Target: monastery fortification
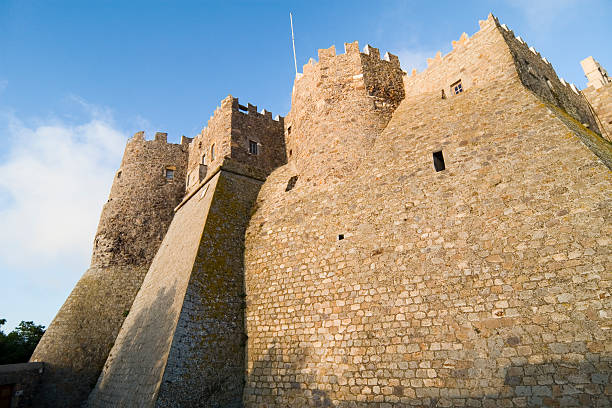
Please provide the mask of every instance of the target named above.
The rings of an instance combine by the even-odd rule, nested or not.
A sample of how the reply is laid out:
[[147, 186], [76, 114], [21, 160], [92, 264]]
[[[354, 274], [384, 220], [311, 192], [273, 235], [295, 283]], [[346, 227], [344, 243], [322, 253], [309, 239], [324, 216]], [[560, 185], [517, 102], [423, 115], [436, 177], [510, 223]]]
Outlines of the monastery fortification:
[[441, 407], [610, 406], [612, 402], [612, 213], [612, 84], [604, 69], [590, 57], [582, 62], [590, 84], [583, 92], [559, 78], [548, 61], [490, 14], [471, 38], [464, 33], [448, 55], [432, 57], [423, 73], [404, 73], [396, 56], [350, 42], [339, 55], [334, 47], [319, 50], [318, 61], [311, 60], [294, 80], [291, 111], [283, 119], [230, 96], [223, 100], [200, 135], [169, 145], [161, 133], [149, 142], [138, 132], [127, 144], [124, 158], [101, 216], [91, 264], [44, 335], [31, 361], [45, 363], [32, 407]]

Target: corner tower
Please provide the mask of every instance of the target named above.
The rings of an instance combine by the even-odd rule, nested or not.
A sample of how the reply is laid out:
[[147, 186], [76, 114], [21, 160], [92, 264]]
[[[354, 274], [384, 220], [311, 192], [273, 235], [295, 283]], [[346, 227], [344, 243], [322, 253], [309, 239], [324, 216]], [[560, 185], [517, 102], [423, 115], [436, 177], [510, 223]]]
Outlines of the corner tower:
[[185, 186], [184, 182], [187, 159], [187, 144], [190, 139], [185, 138], [181, 144], [168, 144], [166, 133], [157, 133], [154, 140], [145, 140], [144, 132], [138, 132], [127, 143], [120, 168], [116, 173], [108, 200], [103, 208], [94, 242], [91, 266], [81, 278], [56, 316], [38, 345], [30, 361], [46, 362], [46, 367], [37, 406], [78, 407], [87, 397], [95, 383], [122, 324], [130, 309], [147, 271], [173, 217], [173, 210], [183, 197]]
[[315, 63], [312, 59], [303, 67], [303, 73], [296, 76], [292, 96], [292, 108], [285, 121], [285, 134], [287, 142], [287, 153], [289, 162], [294, 164], [301, 177], [341, 179], [356, 168], [373, 144], [376, 137], [385, 127], [395, 109], [404, 98], [403, 76], [398, 57], [388, 53], [381, 60], [379, 50], [368, 45], [360, 53], [358, 42], [345, 43], [345, 54], [337, 55], [334, 46], [318, 51], [319, 61]]
[[176, 208], [174, 217], [112, 348], [97, 384], [88, 401], [90, 408], [178, 406], [208, 406], [241, 407], [245, 370], [246, 339], [245, 328], [244, 251], [245, 233], [259, 189], [270, 172], [286, 161], [282, 118], [274, 119], [269, 112], [257, 112], [257, 107], [250, 104], [243, 107], [236, 98], [228, 96], [216, 110], [205, 129], [193, 139], [189, 147], [188, 184], [186, 196]]

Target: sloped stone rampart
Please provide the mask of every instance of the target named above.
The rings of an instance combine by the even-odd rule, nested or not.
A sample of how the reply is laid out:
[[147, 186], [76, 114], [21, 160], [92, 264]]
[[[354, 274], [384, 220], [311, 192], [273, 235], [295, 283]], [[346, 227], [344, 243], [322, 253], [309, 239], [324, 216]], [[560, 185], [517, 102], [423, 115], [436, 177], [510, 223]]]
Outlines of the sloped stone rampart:
[[89, 407], [126, 407], [241, 406], [244, 377], [244, 360], [246, 341], [244, 326], [244, 234], [261, 181], [221, 170], [179, 208], [130, 312], [119, 334], [96, 386], [89, 399]]
[[167, 360], [174, 332], [182, 307], [187, 287], [212, 199], [219, 175], [210, 180], [204, 194], [195, 196], [181, 207], [176, 214], [143, 282], [129, 313], [110, 352], [98, 381], [88, 400], [88, 407], [152, 407], [155, 403]]
[[[246, 237], [246, 269], [248, 357], [244, 403], [250, 407], [279, 406], [540, 406], [545, 405], [606, 406], [610, 404], [609, 376], [612, 369], [610, 322], [612, 179], [610, 171], [583, 143], [577, 132], [589, 132], [579, 125], [570, 129], [551, 108], [516, 80], [492, 82], [459, 96], [443, 100], [432, 94], [404, 100], [360, 167], [342, 182], [332, 186], [299, 180], [291, 191], [285, 192], [286, 182], [296, 173], [289, 165], [275, 171], [263, 186]], [[447, 169], [436, 173], [431, 153], [442, 150]]]
[[178, 324], [173, 334], [172, 345], [168, 358], [156, 406], [165, 407], [205, 406], [210, 407], [241, 407], [245, 373], [246, 339], [244, 317], [245, 300], [244, 279], [244, 247], [245, 231], [262, 182], [257, 180], [221, 170], [221, 174], [217, 185], [187, 289]]
[[[46, 368], [42, 378], [42, 385], [35, 398], [35, 406], [48, 407], [79, 407], [86, 399], [95, 384], [122, 324], [142, 283], [149, 266], [172, 219], [174, 207], [179, 203], [184, 193], [184, 182], [187, 159], [187, 146], [167, 143], [165, 134], [157, 133], [155, 140], [145, 141], [143, 132], [139, 132], [127, 143], [120, 168], [116, 173], [108, 200], [103, 209], [94, 243], [91, 266], [81, 278], [63, 305], [40, 341], [30, 361], [45, 362]], [[174, 169], [174, 177], [170, 181], [165, 175], [166, 168]]]

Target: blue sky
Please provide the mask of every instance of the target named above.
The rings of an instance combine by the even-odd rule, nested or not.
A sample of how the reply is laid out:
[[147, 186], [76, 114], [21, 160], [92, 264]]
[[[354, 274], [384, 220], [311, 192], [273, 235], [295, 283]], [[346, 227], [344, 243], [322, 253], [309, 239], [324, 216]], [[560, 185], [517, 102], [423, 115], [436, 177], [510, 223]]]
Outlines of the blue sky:
[[317, 56], [317, 49], [358, 40], [362, 48], [366, 43], [398, 55], [404, 70], [423, 69], [439, 49], [445, 55], [464, 31], [471, 35], [478, 30], [478, 21], [492, 12], [550, 61], [560, 76], [582, 88], [587, 84], [578, 62], [591, 54], [605, 67], [612, 71], [612, 2], [608, 0], [422, 1], [319, 1], [297, 2], [261, 1], [208, 2], [198, 1], [52, 1], [0, 0], [0, 231], [0, 318], [7, 318], [9, 330], [22, 320], [31, 320], [47, 326], [90, 262], [90, 251], [101, 208], [107, 196], [127, 138], [142, 129], [151, 137], [155, 131], [167, 131], [172, 142], [184, 135], [192, 137], [203, 127], [221, 99], [229, 94], [283, 116], [289, 110], [294, 71], [288, 12], [293, 11], [298, 67]]

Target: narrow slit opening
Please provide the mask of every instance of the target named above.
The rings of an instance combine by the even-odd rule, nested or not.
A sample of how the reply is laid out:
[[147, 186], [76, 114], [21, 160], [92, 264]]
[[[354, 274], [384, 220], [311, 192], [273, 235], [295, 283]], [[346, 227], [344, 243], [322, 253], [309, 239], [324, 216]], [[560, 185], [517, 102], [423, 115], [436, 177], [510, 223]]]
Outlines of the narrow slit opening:
[[437, 172], [445, 170], [445, 164], [443, 155], [442, 151], [438, 151], [433, 153], [433, 157], [434, 167], [436, 171]]

